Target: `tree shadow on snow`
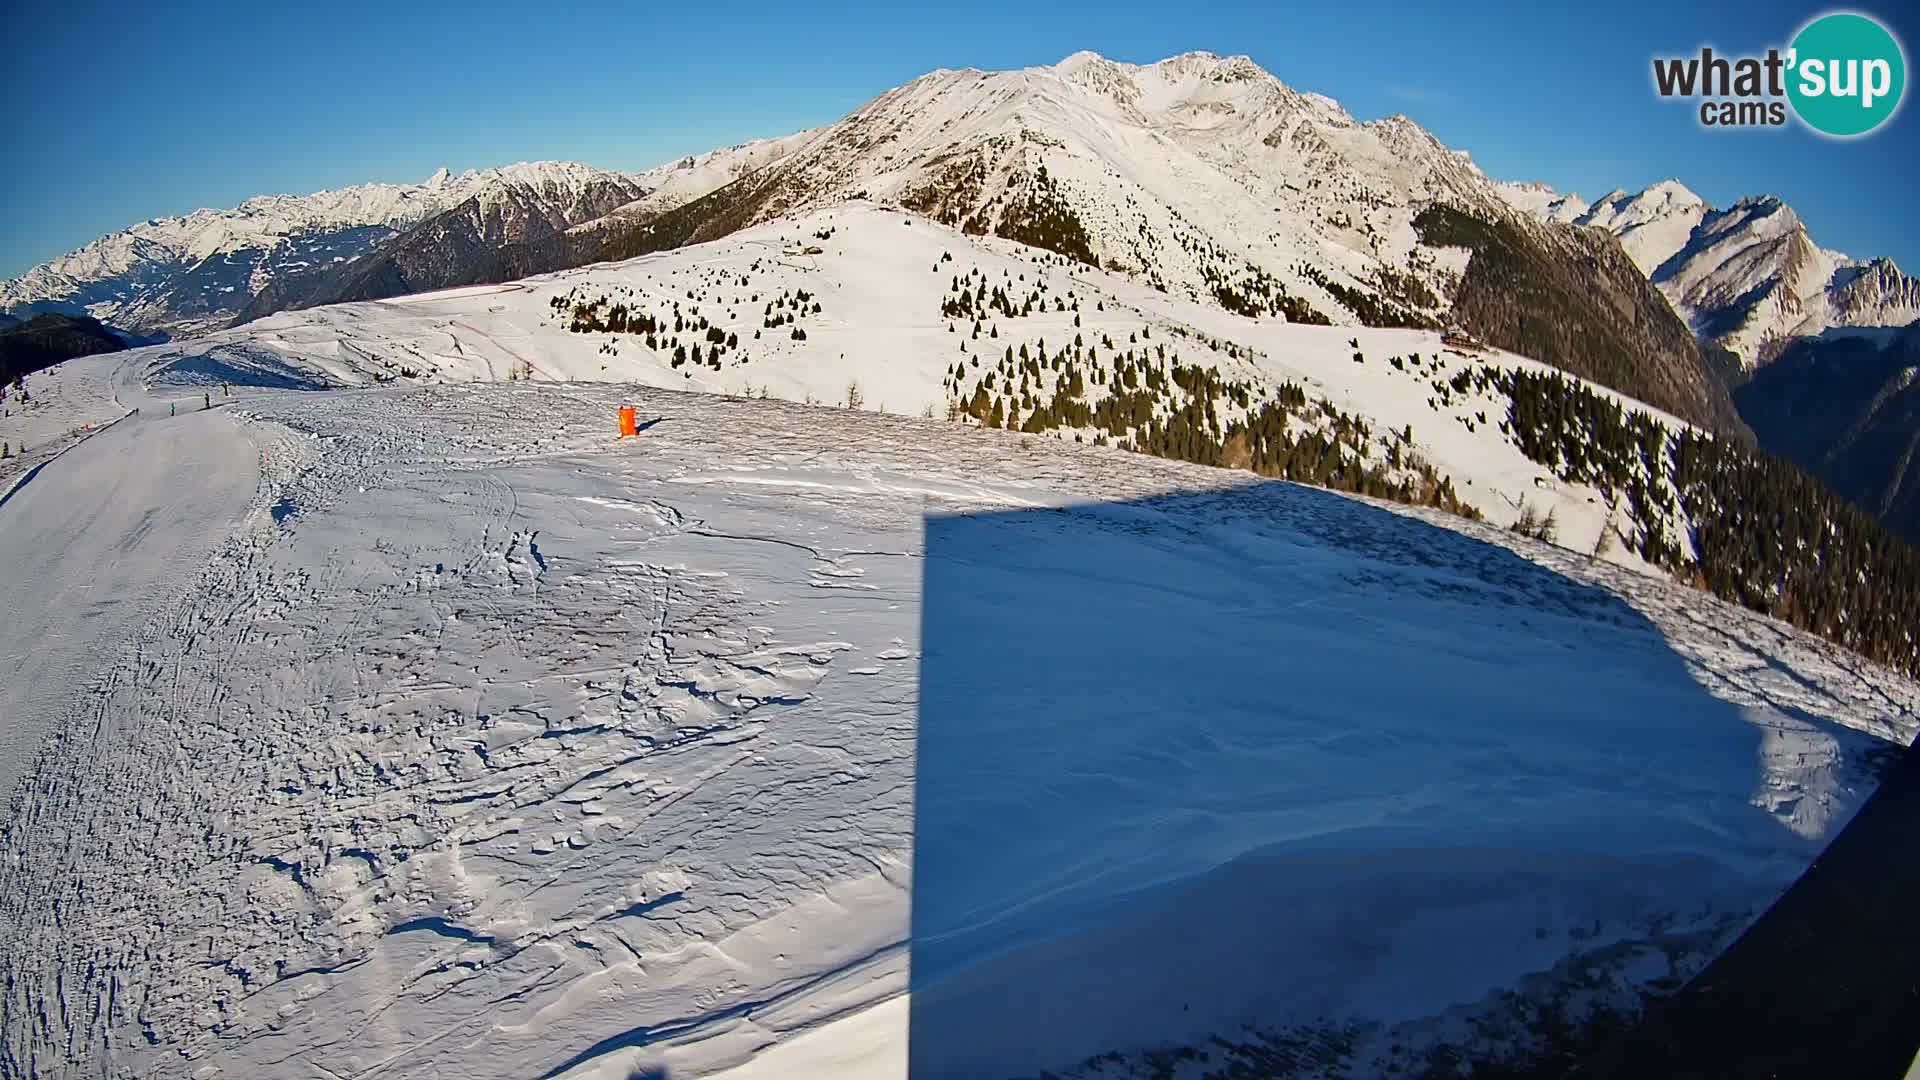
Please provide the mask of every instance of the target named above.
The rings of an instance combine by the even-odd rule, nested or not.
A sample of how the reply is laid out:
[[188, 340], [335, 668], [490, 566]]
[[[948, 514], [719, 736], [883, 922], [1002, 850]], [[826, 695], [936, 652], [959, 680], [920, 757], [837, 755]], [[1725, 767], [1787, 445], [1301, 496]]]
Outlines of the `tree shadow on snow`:
[[914, 1079], [1037, 1075], [1106, 1052], [1198, 1044], [1247, 1024], [1413, 1020], [1475, 1001], [1593, 946], [1582, 927], [1613, 941], [1700, 926], [1700, 948], [1718, 948], [1738, 927], [1686, 920], [1703, 909], [1754, 912], [1775, 896], [1841, 822], [1791, 823], [1753, 804], [1785, 759], [1837, 737], [1819, 723], [1750, 715], [1707, 694], [1659, 632], [1617, 596], [1528, 562], [1504, 548], [1320, 489], [1279, 483], [1078, 507], [928, 517], [926, 527], [911, 946], [910, 1072]]

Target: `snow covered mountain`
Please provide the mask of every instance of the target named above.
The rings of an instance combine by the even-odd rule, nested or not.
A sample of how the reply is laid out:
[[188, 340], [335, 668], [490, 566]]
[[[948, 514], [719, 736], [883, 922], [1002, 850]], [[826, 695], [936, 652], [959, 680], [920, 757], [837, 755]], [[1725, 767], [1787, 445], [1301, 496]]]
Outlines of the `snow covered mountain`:
[[1543, 185], [1508, 185], [1500, 189], [1513, 205], [1544, 220], [1564, 220], [1604, 228], [1618, 236], [1624, 249], [1710, 347], [1728, 350], [1745, 370], [1765, 363], [1796, 338], [1816, 335], [1830, 327], [1901, 326], [1920, 316], [1920, 280], [1907, 276], [1885, 257], [1865, 262], [1817, 246], [1794, 210], [1775, 197], [1746, 198], [1723, 210], [1713, 208], [1677, 181], [1667, 180], [1634, 194], [1616, 189], [1579, 213], [1569, 214], [1579, 196], [1561, 196]]
[[[1323, 326], [1232, 311], [1220, 298], [855, 194], [692, 244], [519, 280], [277, 313], [211, 334], [58, 365], [0, 413], [0, 437], [25, 451], [0, 463], [0, 787], [16, 808], [0, 828], [0, 1077], [326, 1076], [898, 1080], [903, 1076], [1152, 1076], [1203, 1053], [1227, 1076], [1310, 1055], [1335, 1076], [1411, 1075], [1433, 1060], [1511, 1072], [1591, 1046], [1704, 967], [1847, 823], [1920, 708], [1909, 617], [1920, 582], [1891, 552], [1859, 589], [1856, 520], [1812, 503], [1813, 543], [1766, 501], [1714, 505], [1713, 481], [1765, 491], [1722, 438], [1541, 362], [1416, 327]], [[1687, 332], [1609, 236], [1448, 209], [1415, 228], [1468, 267], [1454, 303], [1498, 321], [1502, 288], [1568, 290], [1549, 245], [1599, 243], [1683, 337]], [[784, 165], [781, 159], [641, 221], [685, 225]], [[1825, 641], [1715, 594], [1818, 602]], [[1803, 591], [1813, 563], [1844, 579], [1835, 598]], [[1760, 555], [1760, 568], [1709, 559], [1715, 542]], [[618, 406], [642, 410], [638, 438], [613, 437]], [[1696, 558], [1683, 586], [1667, 578], [1669, 551]]]
[[596, 218], [645, 195], [649, 190], [641, 180], [570, 164], [515, 182], [491, 184], [378, 245], [361, 258], [342, 266], [314, 267], [308, 272], [283, 276], [264, 287], [242, 313], [244, 319], [279, 310], [354, 299], [374, 299], [430, 289], [514, 277], [528, 271], [513, 260], [513, 253], [553, 241], [579, 222]]
[[[1055, 65], [1015, 71], [940, 70], [886, 93], [803, 141], [778, 161], [666, 213], [612, 231], [597, 257], [612, 260], [714, 238], [794, 212], [856, 198], [905, 207], [972, 233], [991, 233], [1124, 274], [1157, 289], [1249, 317], [1341, 325], [1436, 327], [1453, 320], [1484, 336], [1721, 430], [1738, 430], [1738, 420], [1687, 331], [1616, 247], [1582, 231], [1544, 225], [1516, 210], [1472, 161], [1401, 115], [1362, 124], [1326, 97], [1292, 89], [1247, 59], [1201, 52], [1135, 66], [1080, 52]], [[1528, 297], [1528, 319], [1498, 299], [1517, 281], [1551, 283]], [[1438, 206], [1479, 224], [1438, 238], [1429, 216]]]
[[[971, 233], [860, 199], [747, 228], [722, 239], [515, 282], [286, 312], [180, 344], [169, 352], [168, 370], [196, 384], [261, 382], [365, 387], [408, 382], [613, 381], [726, 394], [845, 404], [852, 392], [865, 407], [909, 415], [961, 416], [1072, 440], [1140, 445], [1196, 407], [1209, 438], [1255, 414], [1288, 383], [1304, 390], [1293, 431], [1337, 428], [1319, 402], [1367, 426], [1340, 439], [1398, 480], [1447, 486], [1466, 508], [1503, 525], [1514, 521], [1522, 504], [1557, 513], [1567, 543], [1592, 548], [1612, 508], [1587, 486], [1553, 483], [1497, 425], [1505, 403], [1497, 391], [1461, 377], [1497, 364], [1548, 372], [1534, 360], [1495, 352], [1469, 356], [1447, 349], [1436, 330], [1333, 327], [1244, 318], [1208, 301], [1160, 289], [1118, 271], [1099, 270], [1014, 241]], [[1206, 383], [1180, 387], [1174, 369], [1210, 372]], [[1047, 419], [1040, 403], [1062, 401], [1060, 417]], [[1063, 404], [1069, 395], [1086, 401], [1084, 417]]]
[[[1909, 538], [1920, 534], [1920, 513], [1911, 476], [1918, 430], [1910, 390], [1911, 334], [1885, 349], [1859, 330], [1906, 327], [1920, 318], [1920, 282], [1884, 258], [1863, 263], [1817, 245], [1796, 213], [1776, 197], [1749, 198], [1718, 210], [1677, 181], [1667, 180], [1637, 193], [1614, 190], [1570, 220], [1609, 231], [1717, 358], [1741, 416], [1764, 448], [1796, 462]], [[1516, 207], [1545, 219], [1579, 202], [1541, 185], [1506, 185], [1500, 190]], [[1792, 359], [1781, 371], [1769, 372], [1783, 357]]]
[[335, 272], [428, 218], [456, 208], [499, 221], [498, 236], [511, 236], [516, 222], [533, 218], [565, 226], [645, 194], [647, 188], [634, 178], [573, 163], [540, 161], [450, 175], [443, 169], [421, 184], [372, 184], [305, 196], [275, 195], [255, 197], [230, 210], [200, 210], [183, 217], [153, 219], [100, 239], [0, 285], [0, 309], [18, 313], [40, 310], [84, 311], [111, 325], [144, 333], [192, 334], [226, 325], [262, 292], [291, 277], [311, 278]]
[[580, 222], [569, 231], [573, 241], [588, 246], [594, 238], [616, 232], [629, 223], [648, 220], [697, 199], [750, 173], [778, 162], [817, 134], [815, 129], [781, 137], [753, 141], [684, 158], [640, 174], [648, 189], [647, 194], [600, 217]]
[[143, 222], [0, 284], [0, 311], [27, 314], [41, 310], [84, 311], [117, 328], [188, 337], [279, 310], [511, 278], [593, 259], [596, 236], [626, 220], [672, 208], [779, 158], [811, 132], [695, 154], [631, 176], [571, 162], [526, 163], [449, 175], [445, 169], [418, 185], [375, 184], [307, 196], [263, 195], [234, 208]]
[[[1622, 191], [1613, 191], [1569, 219], [1574, 223], [1605, 228], [1620, 238], [1624, 251], [1649, 275], [1687, 245], [1695, 229], [1709, 210], [1703, 200], [1676, 181], [1664, 181], [1633, 197]], [[1566, 197], [1569, 206], [1579, 205], [1578, 195]]]
[[[1195, 52], [1140, 66], [1080, 52], [1055, 65], [1015, 71], [940, 70], [883, 94], [826, 128], [703, 155], [631, 178], [645, 193], [630, 200], [575, 200], [559, 212], [546, 197], [527, 207], [444, 200], [402, 236], [367, 235], [361, 260], [274, 275], [218, 310], [252, 318], [275, 310], [515, 278], [684, 245], [852, 198], [910, 209], [963, 229], [1020, 241], [1246, 317], [1353, 326], [1436, 328], [1450, 322], [1713, 428], [1736, 432], [1740, 423], [1694, 343], [1619, 251], [1587, 234], [1533, 221], [1469, 160], [1402, 115], [1362, 124], [1327, 97], [1290, 88], [1246, 58]], [[1437, 206], [1480, 223], [1437, 240], [1423, 217]], [[1506, 300], [1514, 281], [1551, 283], [1528, 296], [1526, 319]]]
[[1495, 187], [1510, 204], [1523, 211], [1545, 220], [1560, 223], [1573, 223], [1591, 208], [1578, 194], [1561, 194], [1548, 185], [1538, 182], [1495, 181]]
[[810, 134], [806, 132], [778, 139], [760, 140], [684, 158], [626, 178], [591, 183], [569, 192], [514, 187], [472, 198], [426, 220], [345, 267], [282, 279], [261, 293], [241, 315], [243, 320], [282, 310], [353, 300], [378, 299], [478, 283], [495, 283], [553, 269], [597, 261], [603, 236], [632, 220], [650, 218], [779, 159]]
[[[199, 384], [376, 385], [414, 381], [617, 381], [791, 400], [847, 403], [1080, 441], [1108, 442], [1161, 455], [1461, 511], [1710, 587], [1805, 625], [1903, 670], [1916, 666], [1901, 551], [1884, 550], [1875, 524], [1796, 472], [1782, 471], [1677, 416], [1518, 354], [1469, 347], [1434, 330], [1313, 326], [1247, 316], [1030, 245], [950, 226], [859, 198], [742, 229], [721, 239], [514, 282], [283, 313], [188, 343], [169, 355], [168, 368]], [[1430, 226], [1436, 238], [1480, 245], [1487, 282], [1469, 276], [1458, 302], [1490, 323], [1516, 318], [1523, 340], [1539, 330], [1528, 314], [1594, 278], [1519, 277], [1552, 263], [1509, 250], [1532, 238], [1505, 225], [1475, 236], [1473, 219], [1455, 215]], [[1881, 590], [1850, 592], [1844, 566], [1868, 556], [1883, 564]], [[1619, 267], [1683, 339], [1688, 332], [1622, 254]], [[1606, 232], [1574, 231], [1619, 253]]]
[[1507, 206], [1465, 154], [1448, 149], [1404, 116], [1360, 124], [1329, 98], [1292, 89], [1247, 59], [1195, 52], [1146, 65], [1124, 64], [1083, 51], [1052, 66], [1013, 71], [941, 70], [880, 95], [841, 121], [802, 139], [781, 160], [615, 242], [606, 254], [619, 256], [722, 235], [729, 230], [854, 197], [903, 206], [975, 233], [993, 233], [1136, 276], [1155, 287], [1251, 313], [1338, 324], [1429, 323], [1445, 315], [1440, 288], [1465, 260], [1422, 250], [1412, 220], [1424, 205], [1439, 199], [1485, 216], [1505, 216]]

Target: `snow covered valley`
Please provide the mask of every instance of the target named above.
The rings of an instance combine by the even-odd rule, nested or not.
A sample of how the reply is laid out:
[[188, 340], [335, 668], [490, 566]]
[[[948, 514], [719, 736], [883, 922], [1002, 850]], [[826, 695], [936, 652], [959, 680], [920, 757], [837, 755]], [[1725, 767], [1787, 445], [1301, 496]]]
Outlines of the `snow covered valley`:
[[[0, 682], [14, 803], [0, 845], [4, 1076], [199, 1077], [1199, 1076], [1234, 1066], [1358, 1076], [1416, 1072], [1437, 1054], [1524, 1059], [1554, 1027], [1631, 1010], [1695, 972], [1795, 878], [1873, 788], [1876, 763], [1913, 735], [1920, 689], [1824, 642], [1650, 575], [1450, 515], [1050, 438], [796, 403], [603, 384], [491, 383], [323, 391], [187, 388], [147, 350], [75, 361], [36, 377], [44, 401], [109, 392], [135, 416], [78, 442], [0, 505], [7, 619]], [[640, 408], [640, 437], [612, 438], [618, 405]]]

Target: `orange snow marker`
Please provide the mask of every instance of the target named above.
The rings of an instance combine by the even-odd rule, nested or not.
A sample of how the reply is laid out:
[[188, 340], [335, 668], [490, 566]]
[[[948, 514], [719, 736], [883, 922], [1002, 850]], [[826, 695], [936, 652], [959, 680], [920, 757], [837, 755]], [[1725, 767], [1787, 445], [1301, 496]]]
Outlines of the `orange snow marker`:
[[635, 406], [622, 406], [619, 410], [619, 431], [620, 437], [637, 436], [637, 420]]

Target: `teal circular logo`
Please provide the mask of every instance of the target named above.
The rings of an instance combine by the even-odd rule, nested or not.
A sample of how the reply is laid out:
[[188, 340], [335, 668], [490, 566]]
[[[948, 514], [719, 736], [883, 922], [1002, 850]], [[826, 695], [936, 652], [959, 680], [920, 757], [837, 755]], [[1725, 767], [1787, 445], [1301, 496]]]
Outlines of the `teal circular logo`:
[[1806, 25], [1791, 42], [1788, 96], [1797, 115], [1811, 128], [1831, 136], [1849, 137], [1867, 134], [1885, 123], [1899, 107], [1905, 88], [1905, 59], [1900, 44], [1883, 25], [1868, 16], [1852, 13], [1835, 13], [1822, 16]]

